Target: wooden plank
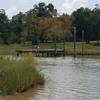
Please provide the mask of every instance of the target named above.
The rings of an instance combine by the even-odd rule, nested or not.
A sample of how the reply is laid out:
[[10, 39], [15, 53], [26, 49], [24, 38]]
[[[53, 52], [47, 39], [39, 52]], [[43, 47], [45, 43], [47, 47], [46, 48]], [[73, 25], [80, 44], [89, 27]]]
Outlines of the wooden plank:
[[[42, 52], [51, 52], [56, 50], [54, 49], [19, 49], [15, 51], [18, 52], [37, 52], [35, 51]], [[63, 51], [65, 50], [61, 49], [57, 49], [56, 51], [58, 52]]]
[[[45, 54], [46, 57], [50, 56], [54, 56], [55, 54], [55, 49], [18, 49], [17, 51], [16, 49], [17, 55], [19, 55], [23, 53], [34, 53], [39, 56], [42, 56], [40, 55], [44, 56]], [[64, 50], [62, 49], [57, 49], [56, 51], [56, 55], [64, 56], [63, 55]]]

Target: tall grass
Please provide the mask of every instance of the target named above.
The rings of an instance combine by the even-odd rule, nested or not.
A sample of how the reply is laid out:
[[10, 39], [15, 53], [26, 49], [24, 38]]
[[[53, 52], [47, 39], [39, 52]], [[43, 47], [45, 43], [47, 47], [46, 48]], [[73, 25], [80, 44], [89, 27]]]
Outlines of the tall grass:
[[19, 58], [17, 57], [11, 57], [3, 58], [5, 57], [0, 57], [0, 90], [2, 94], [12, 94], [16, 92], [22, 92], [30, 88], [39, 84], [43, 84], [44, 80], [41, 74], [37, 71], [35, 66], [36, 66], [37, 61], [31, 56], [24, 56]]

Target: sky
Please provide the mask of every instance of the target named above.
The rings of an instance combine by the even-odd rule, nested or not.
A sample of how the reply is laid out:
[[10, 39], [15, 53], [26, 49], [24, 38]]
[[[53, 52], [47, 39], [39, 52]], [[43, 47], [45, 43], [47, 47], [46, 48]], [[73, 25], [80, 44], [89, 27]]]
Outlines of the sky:
[[25, 12], [32, 8], [33, 8], [34, 3], [35, 4], [38, 4], [40, 2], [45, 2], [46, 4], [51, 3], [53, 4], [60, 14], [65, 13], [71, 14], [73, 11], [81, 7], [88, 7], [92, 9], [96, 6], [93, 5], [98, 4], [100, 5], [100, 0], [0, 0], [0, 9], [5, 9], [6, 13], [10, 19], [13, 15], [15, 15], [21, 11], [21, 12]]

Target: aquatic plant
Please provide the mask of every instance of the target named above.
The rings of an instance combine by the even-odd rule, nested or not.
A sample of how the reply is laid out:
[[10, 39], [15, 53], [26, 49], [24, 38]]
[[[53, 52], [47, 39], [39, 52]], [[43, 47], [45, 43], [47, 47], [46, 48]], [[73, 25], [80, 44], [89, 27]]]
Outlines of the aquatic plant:
[[44, 83], [44, 79], [43, 77], [36, 68], [37, 61], [35, 61], [37, 60], [33, 58], [35, 57], [29, 56], [23, 55], [25, 56], [19, 57], [0, 57], [0, 90], [1, 94], [12, 94], [16, 92], [22, 92], [30, 88], [39, 85], [37, 84], [42, 84]]

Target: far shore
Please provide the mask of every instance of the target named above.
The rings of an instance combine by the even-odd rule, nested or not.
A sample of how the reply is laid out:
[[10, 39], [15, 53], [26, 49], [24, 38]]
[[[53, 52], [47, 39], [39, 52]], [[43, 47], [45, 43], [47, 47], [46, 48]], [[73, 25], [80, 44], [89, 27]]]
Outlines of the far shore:
[[[38, 46], [40, 50], [41, 49], [55, 49], [54, 46], [54, 44], [52, 43], [39, 43], [39, 45], [30, 45], [32, 44], [28, 45], [17, 44], [5, 45], [0, 45], [0, 55], [17, 55], [16, 50], [19, 49], [37, 49]], [[100, 45], [96, 45], [96, 43], [92, 43], [88, 44], [84, 43], [83, 54], [82, 53], [82, 43], [81, 42], [77, 42], [76, 45], [76, 56], [82, 56], [80, 55], [89, 56], [100, 56]], [[66, 42], [65, 45], [65, 51], [64, 55], [67, 56], [74, 56], [74, 46], [73, 42]], [[64, 47], [63, 43], [57, 43], [56, 46], [57, 49], [64, 49]]]

